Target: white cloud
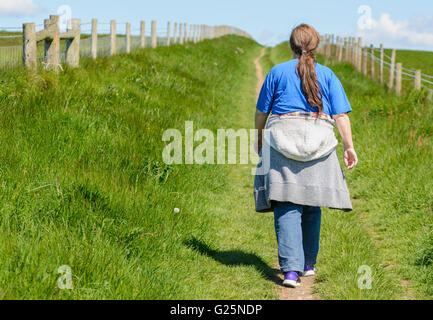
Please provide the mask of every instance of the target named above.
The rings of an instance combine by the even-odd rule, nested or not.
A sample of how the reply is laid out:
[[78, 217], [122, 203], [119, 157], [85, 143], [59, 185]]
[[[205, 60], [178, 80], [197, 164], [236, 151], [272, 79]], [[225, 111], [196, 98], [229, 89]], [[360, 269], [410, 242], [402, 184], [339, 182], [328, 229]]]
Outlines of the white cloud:
[[372, 19], [371, 20], [370, 28], [358, 28], [358, 36], [361, 36], [367, 44], [371, 43], [377, 45], [382, 43], [387, 47], [401, 48], [416, 49], [433, 50], [433, 16], [429, 17], [419, 17], [411, 20], [397, 21], [392, 20], [389, 14], [385, 13], [378, 20]]
[[31, 15], [39, 12], [40, 11], [40, 7], [34, 3], [34, 0], [0, 0], [0, 15]]

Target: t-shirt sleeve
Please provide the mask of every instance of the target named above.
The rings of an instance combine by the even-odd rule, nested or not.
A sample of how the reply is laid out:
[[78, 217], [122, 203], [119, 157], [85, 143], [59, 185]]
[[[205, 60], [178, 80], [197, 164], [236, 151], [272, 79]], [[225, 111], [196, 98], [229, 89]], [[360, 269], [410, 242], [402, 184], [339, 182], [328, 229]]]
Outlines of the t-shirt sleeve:
[[347, 97], [344, 89], [340, 81], [336, 75], [333, 73], [330, 82], [329, 90], [330, 94], [331, 112], [331, 116], [339, 114], [351, 112], [352, 110], [350, 103]]
[[269, 114], [272, 110], [272, 108], [274, 97], [275, 86], [274, 77], [271, 70], [266, 77], [263, 85], [260, 92], [256, 108], [262, 112], [266, 114]]

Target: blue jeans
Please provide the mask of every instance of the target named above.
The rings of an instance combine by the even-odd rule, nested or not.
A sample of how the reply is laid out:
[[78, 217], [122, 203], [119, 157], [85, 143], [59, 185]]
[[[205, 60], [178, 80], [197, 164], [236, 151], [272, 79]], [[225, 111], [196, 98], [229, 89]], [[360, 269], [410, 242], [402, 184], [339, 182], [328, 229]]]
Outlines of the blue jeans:
[[283, 202], [274, 202], [274, 209], [275, 227], [278, 245], [279, 264], [282, 272], [294, 271], [303, 272], [306, 265], [315, 265], [317, 256], [319, 251], [319, 245], [321, 221], [321, 207], [312, 207]]

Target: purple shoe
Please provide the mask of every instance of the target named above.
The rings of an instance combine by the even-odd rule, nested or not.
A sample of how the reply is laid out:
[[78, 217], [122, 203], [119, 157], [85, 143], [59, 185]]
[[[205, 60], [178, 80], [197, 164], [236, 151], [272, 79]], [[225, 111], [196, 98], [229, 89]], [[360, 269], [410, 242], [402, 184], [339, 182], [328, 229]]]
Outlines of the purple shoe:
[[293, 288], [298, 287], [300, 286], [301, 282], [300, 278], [297, 272], [293, 271], [288, 271], [290, 272], [284, 273], [284, 279], [283, 284], [284, 286]]
[[315, 274], [315, 269], [314, 265], [306, 265], [304, 269], [304, 271], [302, 275], [305, 277], [314, 276]]

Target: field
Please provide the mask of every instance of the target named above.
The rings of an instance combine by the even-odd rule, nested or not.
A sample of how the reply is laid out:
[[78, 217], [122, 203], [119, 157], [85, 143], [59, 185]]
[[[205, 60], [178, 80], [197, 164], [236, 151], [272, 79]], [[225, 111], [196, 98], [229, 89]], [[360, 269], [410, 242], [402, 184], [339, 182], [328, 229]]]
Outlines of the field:
[[[95, 60], [84, 59], [82, 67], [55, 74], [43, 72], [33, 75], [20, 69], [4, 73], [0, 85], [0, 140], [3, 147], [0, 156], [1, 197], [0, 208], [0, 299], [278, 299], [279, 288], [276, 274], [277, 256], [272, 215], [254, 213], [250, 167], [242, 165], [167, 165], [162, 160], [162, 133], [169, 128], [184, 130], [186, 120], [194, 121], [194, 129], [206, 128], [215, 132], [219, 128], [252, 128], [255, 102], [255, 72], [253, 61], [259, 54], [262, 47], [255, 42], [234, 35], [195, 44], [135, 51], [131, 54]], [[346, 173], [355, 209], [351, 214], [325, 209], [315, 291], [323, 299], [433, 299], [433, 174], [431, 170], [433, 125], [429, 119], [433, 107], [424, 94], [407, 90], [407, 94], [399, 99], [385, 87], [360, 75], [351, 65], [327, 62], [342, 81], [353, 107], [351, 115], [355, 145], [361, 162], [354, 171]], [[268, 49], [261, 61], [265, 74], [274, 65], [291, 58], [287, 43]], [[59, 267], [67, 265], [72, 270], [73, 290], [58, 289]], [[359, 269], [363, 265], [372, 269], [372, 289], [359, 290]]]
[[[421, 69], [423, 73], [433, 76], [433, 52], [424, 51], [404, 50], [396, 50], [396, 58], [397, 62], [401, 62], [405, 68], [412, 69]], [[386, 49], [384, 54], [391, 55], [391, 49]]]

